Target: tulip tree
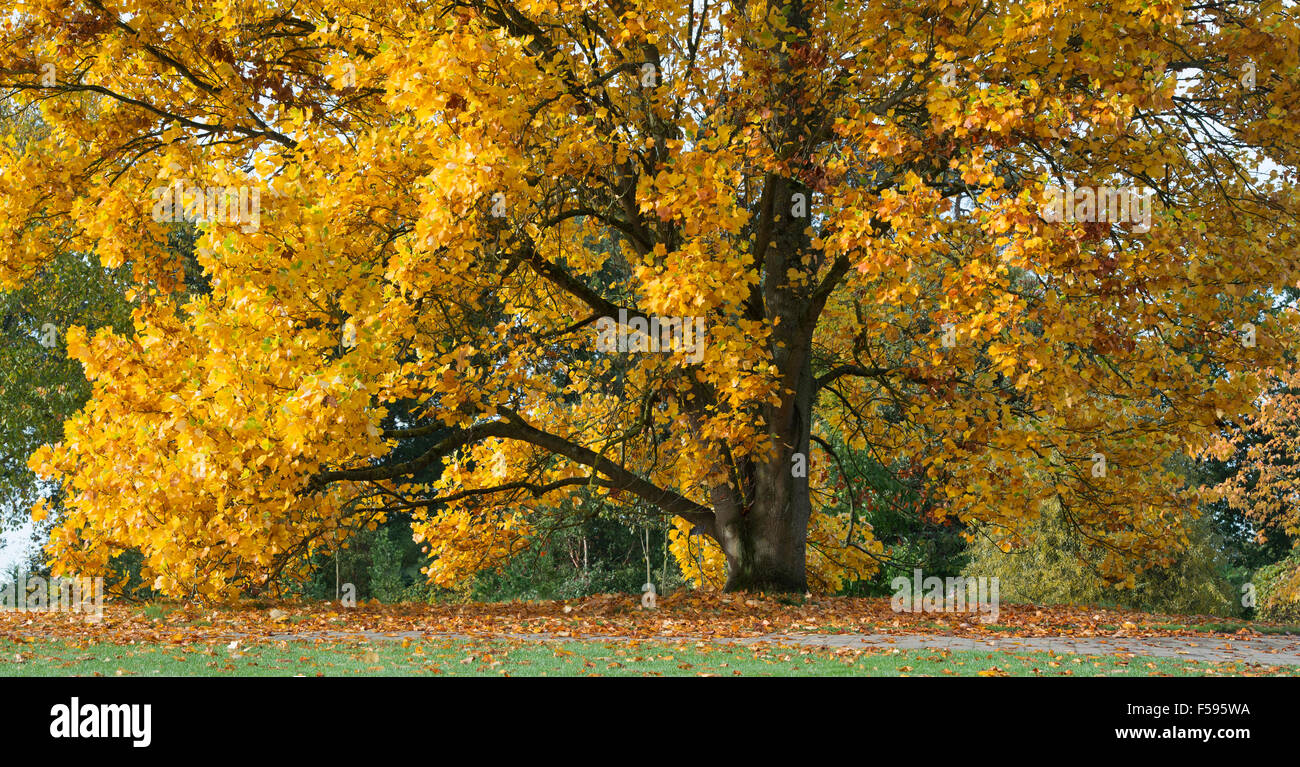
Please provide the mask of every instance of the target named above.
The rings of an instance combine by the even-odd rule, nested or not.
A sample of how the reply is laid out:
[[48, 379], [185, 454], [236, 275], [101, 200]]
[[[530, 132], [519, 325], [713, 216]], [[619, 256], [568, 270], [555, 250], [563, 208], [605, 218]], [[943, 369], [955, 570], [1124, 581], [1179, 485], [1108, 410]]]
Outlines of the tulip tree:
[[[507, 560], [535, 537], [537, 516], [584, 492], [674, 521], [674, 549], [690, 574], [725, 573], [725, 587], [801, 592], [869, 575], [888, 551], [830, 481], [840, 445], [924, 477], [929, 516], [1008, 540], [1052, 500], [1119, 581], [1178, 551], [1187, 499], [1169, 465], [1172, 457], [1204, 446], [1225, 418], [1249, 410], [1264, 370], [1294, 348], [1294, 318], [1275, 299], [1300, 276], [1295, 225], [1300, 32], [1292, 5], [1154, 0], [986, 2], [502, 0], [474, 1], [18, 0], [0, 23], [0, 93], [50, 126], [42, 140], [0, 148], [0, 283], [19, 286], [56, 250], [97, 253], [105, 266], [133, 264], [133, 333], [67, 331], [68, 353], [84, 365], [94, 396], [30, 464], [68, 490], [48, 551], [61, 571], [94, 572], [122, 548], [139, 549], [158, 590], [214, 599], [300, 576], [308, 559], [391, 514], [410, 514], [434, 582], [448, 584]], [[211, 291], [182, 292], [168, 233], [187, 221], [199, 226], [198, 258]], [[437, 435], [415, 458], [395, 460], [396, 446]]]
[[1271, 371], [1270, 383], [1258, 413], [1248, 415], [1209, 447], [1207, 454], [1226, 463], [1231, 471], [1223, 480], [1206, 490], [1205, 498], [1212, 502], [1218, 501], [1242, 515], [1255, 530], [1258, 544], [1266, 542], [1271, 533], [1300, 538], [1300, 377], [1300, 372], [1290, 371]]

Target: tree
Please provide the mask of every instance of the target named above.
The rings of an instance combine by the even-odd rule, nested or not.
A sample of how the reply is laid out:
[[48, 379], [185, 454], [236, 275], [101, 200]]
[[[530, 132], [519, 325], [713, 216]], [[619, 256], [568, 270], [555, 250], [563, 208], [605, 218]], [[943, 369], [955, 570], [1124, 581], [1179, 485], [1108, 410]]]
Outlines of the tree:
[[1205, 465], [1219, 469], [1218, 482], [1206, 487], [1204, 495], [1209, 504], [1222, 509], [1221, 515], [1236, 520], [1245, 533], [1252, 536], [1254, 545], [1245, 549], [1254, 573], [1252, 581], [1258, 592], [1256, 599], [1260, 616], [1269, 619], [1294, 619], [1300, 599], [1300, 565], [1294, 553], [1294, 542], [1300, 538], [1300, 375], [1293, 366], [1269, 372], [1267, 389], [1260, 397], [1258, 412], [1246, 414], [1231, 424], [1207, 451]]
[[1240, 595], [1254, 579], [1257, 571], [1287, 558], [1292, 549], [1292, 538], [1277, 526], [1269, 527], [1250, 505], [1241, 503], [1242, 497], [1238, 495], [1235, 501], [1230, 501], [1225, 490], [1240, 481], [1240, 474], [1250, 472], [1249, 451], [1268, 439], [1263, 432], [1248, 429], [1248, 433], [1235, 431], [1236, 427], [1229, 427], [1212, 446], [1209, 453], [1199, 456], [1189, 456], [1181, 468], [1189, 482], [1200, 489], [1202, 496], [1200, 508], [1213, 523], [1227, 567], [1227, 578]]
[[[64, 420], [82, 407], [90, 396], [90, 386], [77, 363], [63, 354], [64, 332], [72, 326], [112, 327], [121, 332], [130, 327], [130, 308], [120, 295], [130, 281], [128, 269], [104, 270], [93, 256], [60, 250], [52, 254], [23, 284], [10, 291], [0, 291], [0, 532], [11, 527], [8, 541], [18, 543], [5, 559], [25, 572], [28, 563], [19, 550], [27, 547], [36, 555], [46, 524], [32, 524], [25, 511], [42, 496], [59, 503], [59, 488], [40, 481], [27, 465], [27, 459], [40, 445], [60, 439]], [[0, 106], [0, 140], [17, 147], [25, 145], [43, 130], [33, 110], [15, 111]]]
[[1270, 372], [1268, 390], [1262, 395], [1258, 412], [1246, 414], [1209, 447], [1207, 458], [1226, 464], [1226, 476], [1207, 490], [1206, 496], [1209, 501], [1223, 503], [1243, 516], [1255, 529], [1257, 540], [1262, 543], [1274, 536], [1284, 542], [1300, 536], [1300, 372]]
[[[468, 550], [488, 561], [530, 535], [529, 518], [583, 487], [677, 520], [716, 544], [730, 589], [806, 590], [809, 529], [842, 529], [813, 504], [830, 459], [813, 439], [837, 434], [885, 466], [920, 466], [936, 518], [1020, 528], [1055, 498], [1107, 552], [1099, 567], [1118, 578], [1129, 560], [1169, 561], [1187, 498], [1165, 468], [1170, 455], [1204, 443], [1216, 420], [1245, 409], [1267, 368], [1295, 338], [1291, 313], [1253, 328], [1277, 287], [1296, 282], [1297, 26], [1289, 5], [1155, 2], [984, 4], [788, 2], [566, 4], [551, 0], [433, 1], [360, 9], [340, 1], [111, 4], [38, 0], [0, 21], [0, 83], [19, 104], [38, 104], [52, 131], [38, 143], [0, 151], [0, 282], [14, 285], [43, 264], [52, 241], [134, 267], [142, 282], [176, 273], [158, 246], [178, 218], [200, 225], [199, 262], [213, 290], [184, 304], [141, 288], [135, 335], [68, 333], [68, 348], [94, 383], [93, 400], [31, 464], [75, 489], [49, 549], [61, 568], [95, 571], [117, 546], [138, 546], [161, 592], [210, 598], [267, 586], [366, 521], [410, 513], [415, 537], [451, 559]], [[446, 429], [449, 434], [413, 460], [391, 460], [396, 445]], [[410, 398], [422, 405], [409, 421], [385, 426], [389, 404]], [[880, 546], [860, 525], [844, 553]]]
[[1013, 603], [1058, 604], [1092, 604], [1168, 614], [1240, 615], [1241, 593], [1225, 577], [1226, 565], [1210, 519], [1202, 515], [1185, 526], [1187, 537], [1174, 561], [1168, 566], [1151, 568], [1136, 575], [1132, 588], [1117, 588], [1098, 573], [1098, 553], [1061, 510], [1050, 506], [1026, 536], [1009, 541], [980, 536], [971, 546], [971, 559], [963, 574], [972, 578], [999, 578], [1000, 600]]
[[1300, 558], [1294, 555], [1260, 568], [1254, 575], [1253, 582], [1255, 589], [1255, 614], [1258, 618], [1269, 621], [1294, 623], [1300, 620]]
[[122, 271], [105, 271], [90, 257], [75, 253], [62, 253], [49, 260], [40, 274], [19, 289], [0, 293], [0, 428], [0, 523], [9, 509], [23, 511], [40, 497], [57, 498], [58, 487], [40, 481], [27, 466], [27, 457], [42, 444], [60, 439], [64, 420], [74, 414], [90, 397], [90, 386], [77, 363], [63, 355], [62, 330], [74, 326], [129, 328], [129, 308], [120, 298], [121, 287], [126, 281]]

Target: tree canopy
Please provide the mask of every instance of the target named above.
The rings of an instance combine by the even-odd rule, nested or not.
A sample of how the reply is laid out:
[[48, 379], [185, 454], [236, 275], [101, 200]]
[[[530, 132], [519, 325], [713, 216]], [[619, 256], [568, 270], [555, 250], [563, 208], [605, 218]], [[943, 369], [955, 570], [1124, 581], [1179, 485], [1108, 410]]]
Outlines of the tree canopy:
[[[530, 536], [533, 516], [584, 488], [678, 523], [681, 543], [704, 546], [728, 588], [796, 590], [874, 568], [883, 547], [829, 481], [838, 443], [922, 481], [932, 517], [1016, 532], [1049, 500], [1104, 556], [1098, 565], [1113, 578], [1132, 578], [1132, 562], [1162, 564], [1184, 541], [1185, 493], [1169, 460], [1207, 445], [1220, 423], [1249, 409], [1267, 370], [1295, 348], [1295, 315], [1276, 298], [1300, 276], [1296, 234], [1300, 34], [1293, 7], [1281, 2], [924, 2], [531, 0], [355, 2], [32, 0], [0, 20], [0, 90], [49, 126], [37, 140], [0, 147], [0, 288], [22, 285], [58, 252], [96, 253], [105, 267], [132, 264], [133, 332], [66, 330], [67, 348], [94, 386], [90, 401], [30, 463], [67, 490], [49, 548], [59, 570], [93, 573], [123, 548], [138, 548], [160, 592], [213, 598], [266, 587], [361, 525], [401, 512], [434, 555], [429, 577], [447, 582], [498, 561]], [[197, 260], [210, 291], [177, 292], [183, 271], [167, 239], [185, 221], [198, 225]], [[651, 323], [704, 329], [691, 347], [684, 333], [637, 337]], [[398, 445], [442, 435], [412, 458], [393, 458]], [[620, 346], [599, 343], [611, 320], [629, 334]]]

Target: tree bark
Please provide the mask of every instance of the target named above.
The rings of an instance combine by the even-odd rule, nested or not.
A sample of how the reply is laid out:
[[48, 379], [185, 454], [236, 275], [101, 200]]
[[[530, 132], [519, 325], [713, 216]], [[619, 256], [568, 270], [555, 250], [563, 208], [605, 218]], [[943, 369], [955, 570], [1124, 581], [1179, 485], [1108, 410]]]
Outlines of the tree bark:
[[[766, 591], [804, 593], [808, 590], [806, 566], [806, 542], [811, 509], [808, 474], [814, 380], [811, 367], [812, 339], [818, 307], [809, 305], [809, 297], [774, 280], [763, 296], [769, 312], [780, 320], [773, 329], [773, 358], [779, 372], [783, 395], [778, 405], [764, 408], [763, 413], [772, 447], [766, 460], [754, 467], [753, 488], [739, 506], [739, 513], [719, 514], [718, 539], [728, 561], [727, 591]], [[808, 247], [802, 221], [780, 220], [769, 255], [779, 264], [792, 257], [796, 261]], [[778, 180], [775, 191], [783, 201], [793, 186]]]
[[[727, 590], [769, 591], [803, 593], [807, 591], [806, 544], [811, 505], [807, 475], [814, 386], [811, 364], [813, 331], [824, 299], [815, 288], [821, 257], [811, 246], [810, 230], [812, 191], [797, 175], [774, 173], [768, 175], [759, 207], [754, 253], [763, 274], [761, 313], [772, 321], [771, 353], [779, 374], [780, 404], [761, 408], [771, 447], [768, 455], [754, 466], [752, 488], [742, 494], [738, 514], [724, 514], [716, 507], [718, 540], [728, 560]], [[806, 164], [813, 156], [824, 115], [809, 108], [805, 79], [789, 53], [796, 45], [773, 52], [787, 77], [779, 81], [772, 96], [784, 128], [778, 151], [794, 167]], [[795, 36], [806, 39], [810, 26], [806, 8], [801, 0], [793, 0], [780, 8]], [[786, 275], [798, 271], [807, 279], [791, 280]]]
[[[803, 376], [809, 385], [797, 392], [789, 406], [776, 409], [773, 415], [787, 418], [774, 429], [775, 446], [768, 461], [756, 467], [752, 498], [734, 514], [719, 515], [718, 540], [727, 558], [728, 570], [726, 591], [767, 591], [801, 593], [808, 591], [806, 568], [806, 545], [811, 506], [807, 473], [810, 427], [807, 416], [811, 397], [811, 374]], [[795, 476], [796, 454], [802, 454], [802, 476]]]
[[807, 516], [800, 522], [797, 516], [767, 503], [761, 503], [735, 525], [724, 530], [722, 546], [727, 558], [728, 572], [725, 591], [754, 591], [802, 594], [808, 590], [806, 570], [806, 538]]

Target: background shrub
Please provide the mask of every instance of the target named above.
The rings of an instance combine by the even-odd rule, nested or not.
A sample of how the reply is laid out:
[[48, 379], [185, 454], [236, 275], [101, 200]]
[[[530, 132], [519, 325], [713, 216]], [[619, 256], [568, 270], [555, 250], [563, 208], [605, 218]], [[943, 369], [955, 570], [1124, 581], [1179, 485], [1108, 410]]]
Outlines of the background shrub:
[[981, 535], [970, 547], [970, 560], [962, 574], [973, 577], [999, 577], [1000, 600], [1009, 603], [1059, 604], [1086, 604], [1161, 613], [1236, 616], [1243, 613], [1238, 596], [1227, 576], [1227, 564], [1216, 541], [1212, 520], [1202, 517], [1188, 523], [1188, 546], [1171, 566], [1152, 568], [1137, 576], [1133, 589], [1120, 589], [1107, 583], [1096, 573], [1100, 557], [1069, 524], [1058, 505], [1046, 504], [1039, 522], [1025, 532], [1029, 544], [1005, 554], [991, 538]]

